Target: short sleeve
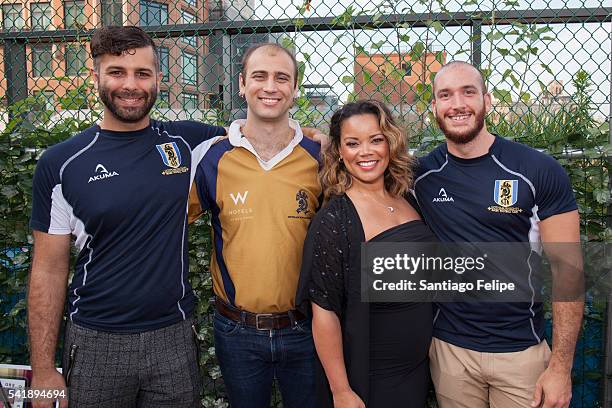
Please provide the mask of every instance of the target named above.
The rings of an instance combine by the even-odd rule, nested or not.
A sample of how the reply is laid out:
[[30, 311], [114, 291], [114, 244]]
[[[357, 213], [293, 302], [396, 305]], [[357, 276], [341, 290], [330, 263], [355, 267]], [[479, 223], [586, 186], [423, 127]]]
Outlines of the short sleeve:
[[201, 163], [197, 168], [194, 181], [194, 186], [192, 186], [192, 191], [190, 194], [190, 205], [197, 200], [199, 207], [197, 209], [193, 206], [189, 209], [190, 217], [195, 215], [197, 217], [203, 211], [210, 209], [210, 205], [207, 186], [208, 180], [205, 167], [204, 169]]
[[30, 221], [30, 227], [34, 230], [40, 231], [51, 234], [71, 234], [70, 216], [71, 210], [63, 195], [58, 170], [54, 168], [48, 154], [44, 153], [36, 167], [32, 187], [32, 211]]
[[194, 181], [190, 190], [188, 201], [188, 223], [190, 224], [199, 218], [200, 218], [203, 213], [203, 209], [200, 201], [196, 186]]
[[333, 212], [323, 209], [316, 215], [311, 224], [305, 242], [300, 282], [301, 296], [298, 291], [298, 300], [309, 300], [323, 308], [334, 312], [338, 315], [342, 314], [344, 302], [344, 277], [343, 270], [347, 245], [346, 236], [342, 232], [338, 218]]
[[201, 210], [207, 210], [217, 208], [217, 199], [216, 195], [217, 189], [217, 183], [219, 171], [219, 163], [222, 157], [233, 148], [228, 138], [223, 137], [215, 140], [197, 165], [194, 177], [195, 187], [201, 208]]
[[575, 198], [568, 175], [563, 167], [555, 160], [551, 156], [546, 156], [542, 163], [542, 167], [538, 175], [538, 184], [536, 187], [536, 204], [538, 207], [538, 217], [542, 220], [554, 215], [576, 210], [577, 206]]

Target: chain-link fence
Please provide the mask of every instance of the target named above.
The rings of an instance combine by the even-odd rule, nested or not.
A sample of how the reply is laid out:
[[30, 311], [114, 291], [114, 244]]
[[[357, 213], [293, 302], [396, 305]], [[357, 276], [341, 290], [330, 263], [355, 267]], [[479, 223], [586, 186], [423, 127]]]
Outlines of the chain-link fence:
[[[99, 120], [101, 109], [92, 84], [88, 42], [94, 28], [104, 25], [139, 25], [156, 39], [163, 78], [154, 110], [154, 117], [224, 123], [245, 115], [245, 101], [237, 95], [241, 56], [250, 45], [271, 40], [294, 49], [300, 66], [299, 96], [291, 114], [303, 124], [324, 129], [333, 111], [348, 100], [374, 98], [384, 101], [401, 120], [413, 148], [425, 152], [444, 139], [429, 111], [432, 78], [444, 63], [453, 60], [470, 61], [482, 69], [495, 106], [487, 121], [491, 130], [545, 150], [558, 157], [570, 172], [580, 206], [584, 240], [612, 241], [610, 214], [610, 87], [612, 6], [608, 2], [597, 0], [532, 1], [514, 0], [491, 1], [393, 0], [368, 1], [264, 0], [59, 0], [37, 1], [0, 0], [2, 29], [0, 33], [0, 172], [1, 176], [0, 227], [0, 313], [0, 360], [27, 364], [23, 296], [29, 256], [27, 220], [31, 201], [31, 174], [39, 150]], [[587, 300], [586, 319], [575, 362], [573, 407], [612, 406], [612, 387], [606, 385], [610, 380], [610, 355], [605, 372], [607, 305], [600, 299]], [[201, 298], [199, 314], [207, 316], [210, 280], [205, 274], [210, 243], [205, 224], [192, 231], [192, 279]], [[223, 391], [209, 329], [205, 324], [201, 332], [205, 344], [202, 360], [208, 380], [206, 406], [222, 405]]]

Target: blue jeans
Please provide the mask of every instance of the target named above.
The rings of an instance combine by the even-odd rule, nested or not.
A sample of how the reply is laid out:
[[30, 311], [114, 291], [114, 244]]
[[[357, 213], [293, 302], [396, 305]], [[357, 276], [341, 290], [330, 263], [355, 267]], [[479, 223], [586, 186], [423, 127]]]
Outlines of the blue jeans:
[[295, 326], [277, 330], [258, 330], [215, 313], [213, 321], [216, 354], [219, 361], [231, 408], [268, 408], [270, 405], [273, 380], [277, 379], [282, 397], [284, 408], [314, 408], [314, 373], [315, 351], [311, 333], [311, 322], [306, 320], [295, 322]]

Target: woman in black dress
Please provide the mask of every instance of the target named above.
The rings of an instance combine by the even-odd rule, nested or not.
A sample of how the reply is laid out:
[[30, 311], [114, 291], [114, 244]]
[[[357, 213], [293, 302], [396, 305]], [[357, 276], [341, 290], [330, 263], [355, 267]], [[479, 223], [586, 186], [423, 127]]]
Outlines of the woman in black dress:
[[360, 252], [362, 242], [432, 242], [437, 240], [409, 202], [404, 199], [412, 180], [412, 159], [408, 154], [403, 136], [386, 107], [376, 101], [361, 101], [346, 105], [334, 113], [330, 126], [330, 145], [324, 154], [321, 181], [326, 203], [312, 221], [305, 243], [303, 263], [296, 303], [305, 310], [312, 303], [312, 331], [319, 359], [318, 407], [351, 408], [424, 408], [429, 382], [428, 352], [432, 331], [432, 306], [428, 303], [361, 303]]

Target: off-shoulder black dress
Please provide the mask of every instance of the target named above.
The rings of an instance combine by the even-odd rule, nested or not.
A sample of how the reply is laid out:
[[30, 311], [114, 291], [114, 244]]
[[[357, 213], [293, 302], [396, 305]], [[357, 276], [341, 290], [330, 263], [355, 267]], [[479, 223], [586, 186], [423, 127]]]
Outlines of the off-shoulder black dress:
[[[360, 278], [361, 243], [365, 241], [364, 231], [356, 209], [347, 195], [333, 197], [317, 214], [311, 223], [304, 246], [303, 262], [296, 300], [297, 306], [305, 312], [309, 310], [308, 302], [313, 302], [325, 309], [335, 312], [339, 318], [342, 330], [344, 359], [350, 386], [363, 400], [368, 408], [424, 408], [429, 384], [429, 364], [427, 355], [432, 333], [432, 305], [428, 303], [361, 303]], [[393, 227], [370, 240], [380, 242], [433, 242], [438, 240], [422, 221], [413, 221]], [[317, 384], [317, 407], [333, 407], [333, 400], [323, 368], [318, 361]]]

